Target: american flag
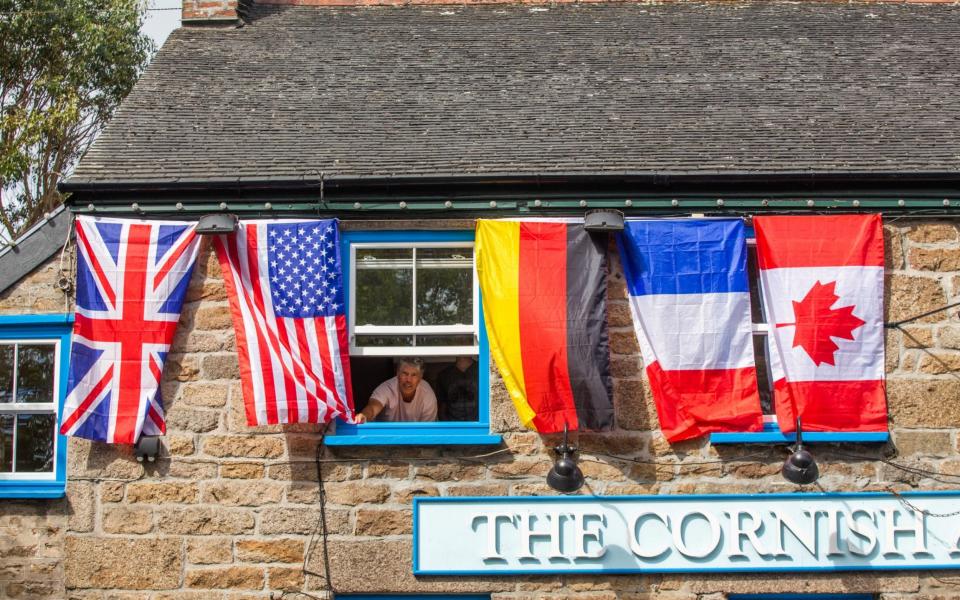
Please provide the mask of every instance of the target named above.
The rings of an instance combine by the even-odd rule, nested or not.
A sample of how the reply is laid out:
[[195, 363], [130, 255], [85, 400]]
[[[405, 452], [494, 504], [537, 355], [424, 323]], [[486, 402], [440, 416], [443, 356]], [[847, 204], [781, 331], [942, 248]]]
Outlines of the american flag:
[[248, 425], [304, 422], [325, 423], [337, 417], [353, 420], [353, 408], [338, 230], [336, 220], [282, 221], [242, 220], [236, 233], [216, 237], [214, 243], [224, 275], [236, 332], [242, 386]]
[[199, 246], [193, 223], [154, 222], [78, 216], [76, 221], [77, 261], [76, 311], [71, 350], [67, 397], [60, 433], [110, 443], [135, 443], [142, 433], [154, 435], [166, 432], [159, 386], [162, 369], [173, 338]]

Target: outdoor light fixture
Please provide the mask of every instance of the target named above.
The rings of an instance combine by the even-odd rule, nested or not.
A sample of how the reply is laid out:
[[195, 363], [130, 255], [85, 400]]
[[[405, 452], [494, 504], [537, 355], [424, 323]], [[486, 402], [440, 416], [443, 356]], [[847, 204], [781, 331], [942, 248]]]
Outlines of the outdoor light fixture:
[[568, 429], [565, 423], [562, 443], [554, 448], [558, 456], [546, 479], [547, 483], [552, 489], [564, 493], [571, 493], [580, 489], [584, 483], [583, 473], [577, 465], [574, 456], [577, 451], [577, 447], [568, 444]]
[[142, 435], [135, 445], [134, 449], [136, 460], [141, 463], [146, 459], [147, 462], [154, 462], [159, 454], [161, 445], [159, 436], [150, 436]]
[[236, 215], [227, 213], [220, 213], [216, 214], [210, 214], [202, 216], [199, 220], [195, 230], [197, 234], [204, 235], [209, 235], [231, 233], [237, 230], [238, 223], [238, 218]]
[[624, 230], [624, 217], [623, 213], [617, 210], [607, 209], [598, 209], [585, 212], [584, 220], [584, 229], [589, 232], [619, 232]]
[[819, 469], [812, 454], [803, 448], [801, 422], [798, 417], [796, 430], [797, 434], [797, 443], [792, 452], [783, 465], [782, 472], [783, 477], [789, 482], [800, 485], [811, 484], [817, 481], [819, 477]]

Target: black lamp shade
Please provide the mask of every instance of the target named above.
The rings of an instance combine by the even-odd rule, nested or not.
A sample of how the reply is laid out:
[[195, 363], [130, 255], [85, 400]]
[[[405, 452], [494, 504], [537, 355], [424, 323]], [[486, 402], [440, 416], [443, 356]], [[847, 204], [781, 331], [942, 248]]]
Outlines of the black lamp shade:
[[576, 464], [572, 457], [572, 453], [568, 452], [564, 452], [556, 461], [547, 476], [547, 484], [554, 490], [564, 493], [571, 493], [580, 489], [583, 485], [585, 480], [582, 472]]
[[802, 485], [814, 483], [819, 477], [819, 469], [812, 454], [801, 447], [792, 453], [786, 460], [782, 469], [782, 474], [785, 479], [792, 483]]

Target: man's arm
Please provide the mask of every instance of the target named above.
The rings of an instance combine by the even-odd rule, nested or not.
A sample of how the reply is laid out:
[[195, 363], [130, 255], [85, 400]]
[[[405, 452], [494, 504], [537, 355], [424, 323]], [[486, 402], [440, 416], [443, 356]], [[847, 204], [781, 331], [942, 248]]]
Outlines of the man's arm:
[[373, 398], [371, 398], [363, 410], [356, 415], [355, 423], [360, 424], [375, 420], [378, 415], [382, 412], [384, 405], [379, 401]]

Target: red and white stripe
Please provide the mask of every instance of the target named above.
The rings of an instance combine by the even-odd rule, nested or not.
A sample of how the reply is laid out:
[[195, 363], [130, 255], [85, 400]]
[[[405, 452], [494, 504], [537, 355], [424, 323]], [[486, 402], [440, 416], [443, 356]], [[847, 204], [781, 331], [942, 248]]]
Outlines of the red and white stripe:
[[242, 386], [247, 422], [251, 426], [282, 423], [324, 423], [338, 417], [353, 420], [351, 392], [348, 382], [350, 370], [345, 316], [341, 314], [300, 319], [278, 317], [271, 300], [267, 246], [267, 221], [243, 221], [236, 233], [215, 238], [214, 245], [223, 271], [236, 333]]

